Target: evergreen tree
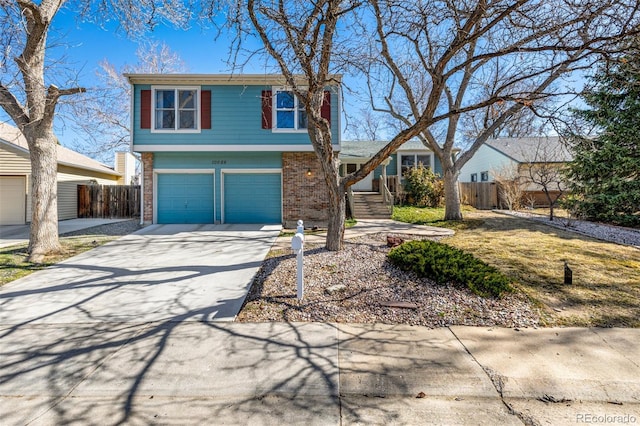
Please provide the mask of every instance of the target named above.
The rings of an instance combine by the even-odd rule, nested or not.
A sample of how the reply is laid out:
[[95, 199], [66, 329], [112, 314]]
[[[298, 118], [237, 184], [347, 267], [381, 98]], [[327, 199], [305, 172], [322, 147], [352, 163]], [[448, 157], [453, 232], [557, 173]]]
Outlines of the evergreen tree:
[[584, 92], [583, 99], [589, 108], [573, 111], [577, 118], [594, 127], [597, 131], [597, 137], [585, 137], [574, 134], [569, 137], [570, 145], [574, 154], [574, 160], [568, 168], [567, 175], [572, 194], [567, 200], [567, 204], [581, 217], [591, 220], [606, 222], [629, 226], [640, 226], [640, 44], [637, 40], [628, 50], [626, 55], [613, 62], [604, 64], [592, 78], [593, 84]]

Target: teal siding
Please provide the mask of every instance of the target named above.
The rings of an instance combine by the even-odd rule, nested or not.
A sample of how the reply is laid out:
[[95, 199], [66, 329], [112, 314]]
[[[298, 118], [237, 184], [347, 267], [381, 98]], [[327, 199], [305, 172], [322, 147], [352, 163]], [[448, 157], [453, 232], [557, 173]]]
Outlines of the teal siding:
[[[136, 146], [149, 145], [249, 145], [257, 144], [276, 145], [311, 144], [306, 131], [293, 133], [274, 132], [270, 129], [261, 129], [261, 122], [262, 111], [261, 102], [261, 94], [263, 90], [271, 90], [272, 86], [201, 86], [203, 90], [211, 90], [212, 95], [211, 102], [212, 128], [198, 133], [153, 133], [147, 129], [140, 129], [140, 90], [151, 89], [151, 85], [136, 85], [134, 93], [134, 142]], [[338, 97], [337, 93], [332, 93], [331, 105], [332, 109], [331, 121], [333, 138], [337, 145], [339, 136]]]
[[438, 175], [443, 176], [443, 172], [442, 165], [440, 159], [436, 156], [434, 154], [434, 173]]
[[222, 192], [219, 186], [222, 181], [221, 176], [221, 169], [281, 169], [282, 165], [282, 152], [227, 152], [213, 153], [209, 152], [189, 153], [184, 152], [176, 153], [160, 153], [156, 152], [154, 155], [154, 169], [184, 169], [193, 170], [201, 169], [210, 171], [213, 169], [215, 173], [215, 183], [217, 186], [215, 192], [215, 202], [216, 210], [214, 213], [214, 220], [218, 222], [222, 220], [221, 208], [222, 204], [221, 195]]
[[214, 189], [213, 174], [171, 174], [159, 174], [157, 184], [157, 207], [158, 211], [157, 222], [162, 224], [175, 223], [214, 223], [214, 208], [213, 197]]
[[255, 174], [251, 173], [233, 174], [224, 174], [224, 208], [225, 212], [224, 223], [281, 223], [281, 175], [277, 173], [265, 173]]
[[[387, 176], [397, 175], [397, 154], [395, 154], [395, 153], [390, 156], [391, 160], [389, 164], [386, 168], [386, 172]], [[377, 179], [382, 175], [382, 170], [383, 166], [379, 166], [375, 169], [374, 174], [374, 178]]]

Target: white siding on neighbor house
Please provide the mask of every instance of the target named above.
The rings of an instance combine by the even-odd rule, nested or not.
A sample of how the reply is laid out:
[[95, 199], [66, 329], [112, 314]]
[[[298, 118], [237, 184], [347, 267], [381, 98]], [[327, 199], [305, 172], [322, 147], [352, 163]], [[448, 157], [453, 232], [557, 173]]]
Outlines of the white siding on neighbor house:
[[471, 182], [471, 175], [475, 173], [477, 176], [477, 181], [481, 182], [481, 172], [489, 172], [489, 182], [494, 181], [494, 173], [504, 167], [517, 167], [517, 162], [506, 156], [500, 152], [486, 145], [482, 145], [474, 155], [462, 168], [459, 178], [459, 182]]
[[93, 179], [99, 184], [106, 185], [115, 185], [117, 181], [117, 176], [111, 176], [97, 172], [93, 172], [86, 170], [59, 165], [57, 178], [58, 180], [58, 220], [64, 220], [77, 218], [77, 186], [90, 184]]

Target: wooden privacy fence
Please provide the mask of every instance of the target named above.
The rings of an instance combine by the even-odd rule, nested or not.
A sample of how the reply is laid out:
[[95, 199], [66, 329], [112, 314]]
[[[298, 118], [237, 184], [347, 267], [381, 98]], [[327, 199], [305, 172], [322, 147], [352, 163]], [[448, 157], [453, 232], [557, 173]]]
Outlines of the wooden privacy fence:
[[78, 218], [128, 218], [140, 216], [140, 185], [77, 185], [78, 201]]
[[462, 203], [470, 205], [478, 209], [494, 209], [499, 207], [498, 188], [497, 184], [494, 182], [460, 182], [460, 195]]

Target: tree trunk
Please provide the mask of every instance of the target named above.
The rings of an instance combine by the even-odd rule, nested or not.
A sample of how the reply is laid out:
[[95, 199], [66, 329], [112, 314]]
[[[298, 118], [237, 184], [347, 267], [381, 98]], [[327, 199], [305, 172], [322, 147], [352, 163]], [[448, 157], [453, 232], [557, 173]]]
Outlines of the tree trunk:
[[31, 183], [32, 216], [30, 229], [29, 262], [42, 263], [46, 255], [61, 252], [58, 236], [57, 182], [57, 151], [55, 138], [51, 130], [36, 130], [25, 134], [29, 143], [32, 170]]
[[549, 220], [552, 221], [554, 220], [554, 208], [555, 200], [552, 200], [551, 194], [549, 192], [546, 188], [544, 189], [545, 195], [549, 203]]
[[329, 204], [328, 215], [329, 213], [326, 245], [326, 249], [332, 251], [340, 251], [343, 247], [346, 212], [346, 203], [344, 186], [339, 184], [334, 183], [329, 186]]
[[461, 209], [458, 181], [459, 172], [451, 169], [444, 170], [445, 210], [445, 220], [463, 220]]

